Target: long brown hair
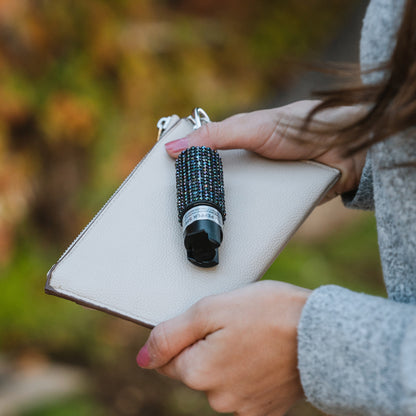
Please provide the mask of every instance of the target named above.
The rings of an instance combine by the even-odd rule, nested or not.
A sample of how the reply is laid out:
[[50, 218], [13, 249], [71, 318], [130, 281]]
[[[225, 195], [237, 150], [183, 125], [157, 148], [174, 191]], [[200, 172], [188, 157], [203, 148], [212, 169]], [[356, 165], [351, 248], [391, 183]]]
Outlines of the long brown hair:
[[396, 44], [389, 61], [370, 71], [382, 71], [386, 74], [382, 80], [376, 84], [366, 85], [361, 84], [354, 86], [340, 88], [328, 91], [319, 91], [314, 94], [322, 100], [308, 115], [303, 126], [303, 130], [315, 130], [311, 122], [316, 115], [324, 110], [340, 106], [349, 106], [359, 104], [368, 104], [368, 110], [364, 115], [349, 124], [340, 126], [333, 126], [326, 130], [326, 134], [335, 137], [325, 143], [330, 147], [338, 147], [347, 155], [353, 154], [376, 143], [384, 140], [392, 135], [405, 130], [416, 125], [416, 0], [407, 0], [404, 10], [402, 22], [397, 34]]

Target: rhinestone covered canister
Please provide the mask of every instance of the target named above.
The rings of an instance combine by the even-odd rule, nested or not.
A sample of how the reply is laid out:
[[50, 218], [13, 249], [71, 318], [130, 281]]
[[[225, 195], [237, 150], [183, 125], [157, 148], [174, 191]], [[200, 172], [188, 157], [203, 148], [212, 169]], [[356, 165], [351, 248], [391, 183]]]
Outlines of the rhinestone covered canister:
[[178, 218], [181, 224], [184, 215], [188, 209], [201, 204], [215, 207], [221, 214], [224, 221], [226, 215], [224, 197], [224, 185], [222, 163], [221, 159], [217, 151], [205, 146], [197, 147], [194, 146], [183, 151], [178, 157], [176, 161], [176, 178], [177, 196]]

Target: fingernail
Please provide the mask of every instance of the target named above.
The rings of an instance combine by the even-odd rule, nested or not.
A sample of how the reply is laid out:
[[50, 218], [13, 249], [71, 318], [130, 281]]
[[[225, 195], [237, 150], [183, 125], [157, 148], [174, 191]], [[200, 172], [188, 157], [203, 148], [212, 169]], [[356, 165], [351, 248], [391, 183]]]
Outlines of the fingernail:
[[150, 362], [150, 356], [146, 345], [144, 345], [140, 350], [136, 358], [136, 363], [137, 361], [138, 366], [143, 368], [148, 366]]
[[188, 139], [189, 138], [186, 137], [179, 139], [166, 143], [165, 146], [166, 150], [170, 152], [176, 153], [180, 152], [184, 150], [188, 147]]

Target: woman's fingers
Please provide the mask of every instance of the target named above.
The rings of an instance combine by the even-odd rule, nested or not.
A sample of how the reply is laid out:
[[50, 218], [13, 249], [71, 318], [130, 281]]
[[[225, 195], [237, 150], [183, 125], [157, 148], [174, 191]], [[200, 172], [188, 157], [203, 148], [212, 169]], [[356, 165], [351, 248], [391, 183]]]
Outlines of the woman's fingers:
[[[178, 355], [165, 365], [156, 369], [159, 373], [174, 379], [179, 380], [192, 389], [202, 391], [209, 391], [221, 375], [221, 369], [213, 370], [212, 355], [212, 350], [206, 339], [201, 339], [185, 349]], [[208, 335], [210, 338], [212, 335]]]
[[186, 137], [170, 142], [165, 145], [166, 149], [170, 156], [175, 157], [182, 151], [191, 146], [206, 146], [215, 149], [226, 149], [241, 148], [255, 151], [263, 145], [269, 138], [272, 134], [278, 121], [278, 116], [276, 108], [269, 110], [261, 110], [250, 113], [238, 114], [228, 118], [220, 122], [213, 122], [206, 124]]
[[146, 343], [139, 352], [137, 358], [138, 365], [143, 368], [154, 369], [164, 366], [182, 351], [216, 329], [213, 325], [211, 320], [212, 314], [205, 313], [211, 301], [211, 298], [205, 298], [198, 302], [184, 313], [172, 319], [160, 324], [153, 329]]
[[[269, 159], [282, 160], [314, 160], [339, 169], [342, 173], [341, 178], [331, 191], [331, 197], [357, 188], [365, 161], [366, 149], [350, 157], [344, 155], [341, 148], [328, 146], [331, 140], [331, 136], [320, 135], [313, 131], [303, 132], [301, 138], [298, 130], [307, 114], [317, 105], [319, 101], [305, 100], [296, 102], [277, 108], [236, 115], [228, 118], [221, 122], [208, 123], [184, 138], [170, 142], [165, 145], [170, 156], [175, 157], [182, 151], [191, 146], [206, 146], [215, 149], [230, 149], [239, 148], [253, 151]], [[351, 106], [331, 109], [322, 112], [313, 121], [316, 125], [318, 130], [330, 126], [341, 126], [359, 118], [365, 110], [362, 106]]]
[[169, 155], [174, 157], [187, 148], [193, 146], [206, 146], [215, 149], [243, 149], [250, 150], [271, 159], [307, 159], [317, 157], [321, 150], [313, 140], [307, 145], [291, 139], [297, 134], [304, 118], [317, 103], [316, 101], [306, 100], [289, 104], [283, 107], [269, 109], [234, 115], [220, 122], [212, 122], [204, 125], [185, 137], [165, 144], [166, 149]]

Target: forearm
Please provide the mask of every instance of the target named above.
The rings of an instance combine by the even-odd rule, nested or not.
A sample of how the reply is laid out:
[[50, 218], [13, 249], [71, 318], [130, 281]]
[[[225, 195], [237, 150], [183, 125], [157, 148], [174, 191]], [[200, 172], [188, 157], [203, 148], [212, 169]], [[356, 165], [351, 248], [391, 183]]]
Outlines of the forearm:
[[399, 416], [415, 414], [416, 380], [416, 306], [397, 303], [389, 300], [352, 292], [336, 286], [326, 286], [315, 291], [310, 297], [303, 311], [298, 330], [298, 343], [299, 365], [302, 384], [307, 398], [317, 407], [333, 415], [358, 415]]

